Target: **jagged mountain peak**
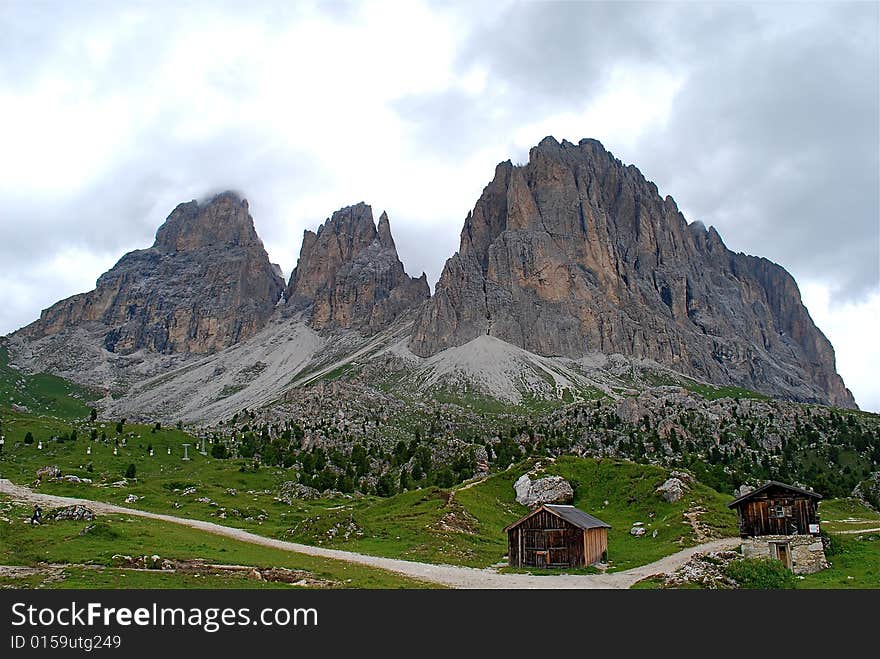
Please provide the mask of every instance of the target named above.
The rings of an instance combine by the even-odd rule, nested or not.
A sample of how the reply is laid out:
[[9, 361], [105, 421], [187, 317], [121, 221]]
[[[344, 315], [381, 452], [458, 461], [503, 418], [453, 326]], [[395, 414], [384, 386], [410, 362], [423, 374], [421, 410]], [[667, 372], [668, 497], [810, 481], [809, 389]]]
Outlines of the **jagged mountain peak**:
[[355, 328], [368, 333], [378, 331], [403, 313], [420, 305], [430, 295], [426, 278], [413, 279], [407, 275], [397, 253], [387, 213], [383, 212], [376, 226], [370, 205], [361, 202], [336, 211], [314, 232], [305, 233], [297, 265], [291, 276], [286, 295], [288, 311], [306, 312], [311, 326], [318, 330]]
[[519, 167], [503, 161], [465, 220], [459, 251], [447, 261], [433, 297], [417, 317], [409, 348], [424, 358], [487, 334], [543, 356], [579, 357], [593, 352], [651, 359], [682, 372], [711, 382], [736, 385], [774, 395], [851, 407], [856, 403], [835, 370], [833, 348], [811, 321], [792, 277], [779, 265], [728, 251], [716, 229], [696, 223], [689, 225], [671, 197], [661, 198], [655, 184], [647, 180], [635, 166], [623, 164], [595, 140], [580, 140], [578, 144], [547, 137], [530, 150], [528, 163]]
[[208, 201], [201, 203], [195, 200], [179, 204], [157, 231], [153, 247], [166, 252], [190, 251], [213, 245], [241, 245], [262, 244], [256, 232], [247, 201], [234, 192], [226, 191], [216, 195]]
[[223, 192], [204, 204], [194, 200], [177, 206], [158, 230], [153, 247], [125, 254], [114, 267], [99, 278], [93, 291], [62, 300], [43, 312], [39, 320], [21, 330], [22, 334], [35, 339], [91, 325], [103, 334], [103, 345], [107, 350], [125, 354], [141, 350], [164, 353], [208, 353], [220, 350], [250, 337], [265, 325], [283, 291], [284, 280], [272, 264], [255, 230], [246, 200], [231, 192]]

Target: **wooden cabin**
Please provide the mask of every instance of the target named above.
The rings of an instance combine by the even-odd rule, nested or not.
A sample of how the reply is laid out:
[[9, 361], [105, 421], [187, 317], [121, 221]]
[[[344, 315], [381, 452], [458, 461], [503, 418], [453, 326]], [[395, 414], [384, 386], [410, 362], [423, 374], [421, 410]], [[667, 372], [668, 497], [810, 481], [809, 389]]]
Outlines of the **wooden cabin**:
[[819, 535], [818, 501], [823, 497], [817, 493], [775, 481], [769, 481], [760, 487], [735, 499], [728, 504], [728, 508], [735, 508], [738, 512], [740, 536], [744, 538], [762, 536]]
[[608, 524], [570, 505], [544, 504], [504, 529], [508, 534], [508, 553], [509, 565], [513, 567], [560, 568], [584, 567], [605, 560], [607, 556], [607, 529], [612, 528]]

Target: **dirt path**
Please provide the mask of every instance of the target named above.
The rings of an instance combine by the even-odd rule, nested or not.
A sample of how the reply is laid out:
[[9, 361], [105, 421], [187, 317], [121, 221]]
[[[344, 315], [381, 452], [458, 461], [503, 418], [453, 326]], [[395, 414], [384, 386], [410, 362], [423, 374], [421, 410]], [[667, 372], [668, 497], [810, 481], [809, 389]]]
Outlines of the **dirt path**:
[[398, 574], [455, 588], [512, 589], [550, 588], [557, 589], [601, 589], [626, 588], [649, 575], [672, 573], [696, 553], [734, 548], [740, 544], [739, 538], [724, 538], [688, 548], [650, 564], [622, 572], [591, 575], [559, 575], [537, 576], [522, 574], [500, 574], [492, 570], [445, 565], [438, 565], [367, 555], [341, 550], [318, 547], [269, 538], [238, 529], [205, 521], [149, 512], [96, 501], [38, 493], [0, 478], [0, 492], [24, 503], [38, 503], [51, 507], [79, 504], [87, 506], [99, 514], [126, 514], [173, 523], [245, 542], [313, 556], [339, 560], [387, 570]]

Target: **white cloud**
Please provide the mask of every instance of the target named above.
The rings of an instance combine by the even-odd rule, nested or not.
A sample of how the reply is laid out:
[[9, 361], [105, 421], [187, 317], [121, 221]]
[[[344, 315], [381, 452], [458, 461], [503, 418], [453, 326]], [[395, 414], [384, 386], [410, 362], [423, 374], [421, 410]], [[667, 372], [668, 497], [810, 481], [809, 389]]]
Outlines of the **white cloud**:
[[878, 329], [880, 329], [880, 291], [875, 291], [862, 300], [841, 302], [835, 301], [831, 288], [824, 283], [807, 281], [800, 285], [803, 300], [813, 319], [835, 348], [837, 369], [852, 392], [861, 409], [880, 413], [880, 390], [877, 385], [880, 368], [880, 351], [877, 346]]

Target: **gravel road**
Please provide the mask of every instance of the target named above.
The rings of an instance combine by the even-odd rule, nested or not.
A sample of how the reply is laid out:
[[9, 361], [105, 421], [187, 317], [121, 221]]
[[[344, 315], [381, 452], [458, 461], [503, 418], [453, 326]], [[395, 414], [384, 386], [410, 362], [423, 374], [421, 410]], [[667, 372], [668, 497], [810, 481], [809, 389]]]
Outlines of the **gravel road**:
[[383, 569], [410, 577], [455, 588], [501, 589], [531, 589], [540, 588], [563, 589], [624, 589], [647, 576], [672, 573], [696, 553], [736, 548], [742, 542], [737, 538], [726, 538], [712, 541], [688, 548], [647, 565], [620, 572], [590, 575], [558, 575], [536, 576], [524, 574], [500, 574], [492, 570], [445, 565], [439, 565], [366, 555], [347, 551], [300, 544], [261, 536], [250, 532], [205, 521], [149, 512], [91, 500], [45, 494], [12, 483], [5, 479], [0, 479], [0, 493], [24, 503], [39, 503], [49, 508], [77, 504], [88, 506], [97, 513], [133, 515], [177, 524], [245, 542], [313, 556], [339, 560]]

